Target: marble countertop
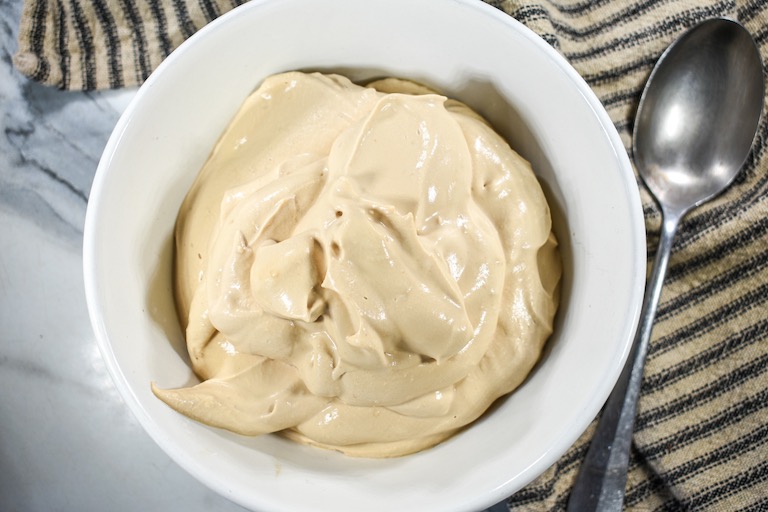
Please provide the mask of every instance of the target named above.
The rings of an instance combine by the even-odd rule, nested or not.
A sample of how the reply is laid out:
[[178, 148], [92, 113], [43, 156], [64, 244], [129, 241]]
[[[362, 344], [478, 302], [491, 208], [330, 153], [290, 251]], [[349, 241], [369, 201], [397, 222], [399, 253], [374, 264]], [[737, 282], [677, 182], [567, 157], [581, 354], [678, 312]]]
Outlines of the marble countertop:
[[10, 0], [0, 10], [2, 57], [0, 64], [0, 241], [0, 326], [0, 511], [124, 511], [131, 510], [238, 511], [243, 509], [204, 487], [167, 457], [144, 432], [122, 400], [105, 367], [90, 326], [83, 287], [82, 236], [87, 201], [98, 160], [111, 131], [135, 90], [106, 93], [68, 93], [45, 87], [22, 78], [10, 63], [15, 51], [21, 0]]

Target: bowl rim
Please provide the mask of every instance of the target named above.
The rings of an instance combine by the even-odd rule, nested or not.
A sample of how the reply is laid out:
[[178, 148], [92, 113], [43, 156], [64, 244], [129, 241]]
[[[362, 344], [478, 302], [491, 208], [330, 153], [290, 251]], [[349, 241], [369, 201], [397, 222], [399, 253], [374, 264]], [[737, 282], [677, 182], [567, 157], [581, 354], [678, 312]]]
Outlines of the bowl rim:
[[[279, 0], [252, 0], [220, 16], [203, 27], [186, 40], [161, 63], [138, 90], [119, 119], [104, 149], [95, 174], [87, 207], [84, 227], [83, 260], [85, 292], [89, 316], [99, 349], [108, 370], [121, 396], [143, 428], [170, 458], [205, 485], [222, 495], [244, 506], [253, 507], [254, 502], [232, 493], [232, 489], [212, 479], [200, 469], [199, 464], [160, 431], [129, 385], [112, 348], [107, 327], [104, 323], [96, 276], [98, 242], [94, 237], [102, 207], [101, 194], [108, 177], [107, 169], [135, 112], [151, 89], [179, 59], [184, 59], [188, 50], [204, 39], [207, 34], [224, 29], [233, 20], [247, 11], [258, 10], [262, 5], [274, 4]], [[625, 185], [632, 186], [633, 169], [621, 139], [603, 105], [586, 82], [561, 54], [530, 29], [503, 11], [478, 0], [452, 0], [477, 10], [481, 14], [520, 33], [540, 51], [555, 63], [582, 96], [603, 128], [606, 137], [627, 179]], [[570, 438], [562, 438], [531, 464], [531, 477], [526, 484], [542, 473], [569, 449], [583, 433], [599, 411], [618, 378], [629, 353], [639, 317], [645, 282], [646, 254], [637, 252], [633, 264], [636, 271], [633, 281], [631, 310], [627, 311], [626, 334], [627, 341], [623, 346], [621, 357], [605, 376], [608, 384], [585, 403], [584, 412], [576, 421]], [[639, 192], [635, 187], [634, 193], [628, 190], [627, 196], [632, 203], [629, 207], [634, 213], [632, 230], [637, 247], [645, 247], [645, 226]], [[466, 502], [471, 505], [481, 505], [502, 500], [510, 495], [510, 480], [483, 496]], [[273, 506], [271, 502], [261, 502], [261, 506]], [[434, 0], [422, 0], [422, 3], [439, 3]]]

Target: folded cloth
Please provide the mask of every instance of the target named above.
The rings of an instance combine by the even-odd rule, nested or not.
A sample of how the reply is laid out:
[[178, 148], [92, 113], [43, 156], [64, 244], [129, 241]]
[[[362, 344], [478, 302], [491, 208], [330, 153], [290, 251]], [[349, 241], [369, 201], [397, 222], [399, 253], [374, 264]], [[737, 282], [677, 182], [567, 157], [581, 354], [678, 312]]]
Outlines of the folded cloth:
[[[764, 115], [750, 156], [737, 180], [724, 194], [684, 218], [677, 237], [649, 351], [632, 452], [626, 499], [627, 510], [768, 510], [768, 314], [768, 156], [766, 152], [768, 121]], [[629, 151], [632, 119], [643, 86], [657, 57], [682, 31], [700, 21], [717, 15], [739, 19], [758, 40], [764, 62], [768, 53], [768, 4], [763, 0], [504, 0], [488, 2], [527, 25], [563, 54], [598, 94]], [[241, 0], [25, 0], [15, 64], [32, 79], [64, 89], [99, 89], [138, 85], [183, 40], [214, 18], [237, 5]], [[535, 481], [508, 500], [511, 510], [562, 510], [594, 429], [594, 423], [564, 456]], [[651, 258], [657, 243], [661, 214], [646, 190], [641, 188]]]
[[34, 80], [63, 89], [84, 90], [118, 88], [137, 85], [143, 82], [157, 65], [187, 38], [210, 21], [240, 4], [242, 0], [25, 0], [19, 31], [19, 47], [14, 59], [15, 65], [21, 72]]

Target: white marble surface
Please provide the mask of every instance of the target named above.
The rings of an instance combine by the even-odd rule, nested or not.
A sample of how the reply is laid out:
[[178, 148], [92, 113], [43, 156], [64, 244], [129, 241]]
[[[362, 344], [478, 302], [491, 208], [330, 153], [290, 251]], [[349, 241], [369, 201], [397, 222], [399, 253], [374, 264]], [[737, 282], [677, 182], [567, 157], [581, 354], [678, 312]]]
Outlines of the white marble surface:
[[0, 511], [238, 511], [243, 509], [208, 490], [171, 461], [143, 431], [118, 394], [105, 367], [89, 323], [83, 287], [82, 254], [83, 223], [89, 191], [100, 154], [115, 123], [135, 91], [101, 94], [68, 93], [36, 85], [19, 75], [10, 63], [15, 50], [21, 0], [0, 1], [0, 44], [3, 48], [0, 63], [0, 234], [0, 399]]

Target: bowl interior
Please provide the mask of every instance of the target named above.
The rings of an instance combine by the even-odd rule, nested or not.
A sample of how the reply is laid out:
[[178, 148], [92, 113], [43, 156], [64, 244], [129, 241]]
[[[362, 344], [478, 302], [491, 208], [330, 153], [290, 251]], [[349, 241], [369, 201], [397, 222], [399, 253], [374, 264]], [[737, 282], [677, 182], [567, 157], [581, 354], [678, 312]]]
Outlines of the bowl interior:
[[[645, 278], [645, 237], [638, 192], [626, 153], [606, 113], [585, 83], [550, 46], [514, 20], [480, 1], [443, 2], [395, 0], [316, 2], [309, 0], [254, 0], [210, 24], [176, 50], [145, 83], [121, 119], [106, 148], [94, 182], [86, 219], [84, 260], [89, 311], [104, 358], [122, 395], [149, 434], [175, 461], [211, 488], [249, 508], [275, 510], [362, 509], [366, 510], [481, 509], [511, 494], [535, 478], [567, 450], [598, 412], [618, 376], [634, 332]], [[335, 71], [360, 81], [385, 76], [405, 77], [427, 84], [476, 108], [533, 166], [548, 196], [565, 261], [565, 275], [557, 326], [543, 358], [526, 383], [463, 433], [434, 448], [414, 455], [388, 460], [352, 459], [336, 453], [300, 446], [276, 436], [246, 438], [203, 426], [176, 413], [151, 395], [150, 381], [170, 388], [195, 382], [174, 310], [171, 286], [172, 231], [179, 205], [213, 145], [246, 96], [269, 74], [294, 69]]]

